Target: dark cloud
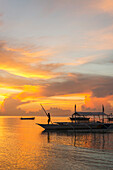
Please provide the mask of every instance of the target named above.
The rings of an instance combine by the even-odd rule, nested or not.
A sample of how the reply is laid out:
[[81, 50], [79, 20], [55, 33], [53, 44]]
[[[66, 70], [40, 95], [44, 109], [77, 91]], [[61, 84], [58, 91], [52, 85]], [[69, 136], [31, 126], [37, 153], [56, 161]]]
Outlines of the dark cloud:
[[58, 69], [62, 66], [63, 66], [63, 64], [57, 63], [52, 63], [50, 64], [42, 64], [41, 66], [41, 63], [38, 67], [38, 69], [40, 69], [47, 72], [48, 71], [50, 71]]
[[[67, 110], [55, 107], [51, 107], [50, 109], [46, 110], [46, 112], [51, 114], [51, 116], [68, 116], [72, 115], [72, 114], [71, 110]], [[39, 110], [38, 113], [41, 117], [42, 115], [45, 116], [45, 114], [43, 110]]]
[[108, 96], [113, 95], [113, 77], [103, 77], [105, 76], [101, 77], [100, 78], [97, 83], [98, 86], [94, 88], [92, 88], [93, 96], [98, 97], [104, 97]]
[[[39, 82], [38, 84], [40, 88], [39, 89], [35, 83], [34, 82], [34, 86], [36, 86], [35, 91], [31, 91], [33, 90], [29, 88], [29, 90], [24, 92], [24, 90], [20, 95], [19, 93], [19, 97], [24, 98], [30, 97], [32, 98], [44, 96], [47, 97], [53, 96], [70, 94], [85, 93], [92, 93], [92, 96], [95, 97], [102, 98], [100, 97], [112, 96], [113, 94], [113, 85], [112, 87], [113, 81], [113, 77], [104, 76], [100, 76], [84, 74], [72, 74], [71, 72], [71, 74], [59, 77], [56, 77], [58, 78], [47, 81]], [[34, 81], [32, 82], [31, 83], [32, 86]]]
[[87, 112], [93, 111], [97, 111], [97, 108], [95, 108], [87, 107], [85, 104], [81, 106], [82, 111], [89, 111]]
[[75, 74], [71, 74], [71, 77], [65, 77], [65, 81], [59, 82], [55, 82], [48, 84], [44, 87], [43, 88], [43, 94], [45, 94], [45, 96], [51, 96], [60, 95], [76, 93], [92, 92], [93, 94], [93, 96], [100, 97], [105, 97], [111, 95], [113, 95], [113, 77], [101, 76], [91, 75]]

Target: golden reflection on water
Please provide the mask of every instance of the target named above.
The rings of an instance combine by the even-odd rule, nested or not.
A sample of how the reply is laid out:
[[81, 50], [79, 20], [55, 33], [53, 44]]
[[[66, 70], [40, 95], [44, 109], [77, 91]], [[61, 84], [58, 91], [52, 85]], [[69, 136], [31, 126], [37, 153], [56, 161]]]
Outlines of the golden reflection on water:
[[111, 141], [111, 143], [112, 141], [111, 146], [107, 145], [109, 142], [109, 135], [112, 136], [109, 134], [82, 134], [84, 133], [79, 134], [74, 133], [68, 134], [70, 133], [52, 132], [43, 132], [42, 134], [46, 136], [47, 138], [48, 143], [54, 143], [68, 145], [72, 145], [76, 147], [88, 148], [101, 149], [101, 150], [105, 149], [109, 150], [111, 148], [113, 151], [113, 145], [112, 147], [113, 141], [113, 136]]
[[[48, 169], [49, 166], [50, 170], [56, 163], [56, 159], [57, 161], [57, 165], [55, 166], [59, 169], [63, 169], [58, 167], [62, 164], [63, 167], [65, 167], [65, 159], [68, 159], [69, 162], [71, 154], [76, 154], [69, 150], [71, 149], [64, 146], [72, 146], [73, 151], [75, 151], [74, 148], [85, 148], [102, 149], [109, 150], [113, 151], [113, 135], [111, 134], [78, 134], [66, 132], [67, 133], [61, 132], [43, 132], [43, 130], [40, 126], [36, 125], [37, 121], [39, 123], [46, 123], [48, 118], [44, 117], [38, 117], [37, 116], [35, 120], [22, 120], [21, 121], [19, 117], [0, 117], [0, 164], [0, 168], [3, 169]], [[55, 116], [52, 121], [67, 121], [66, 118], [59, 117], [55, 118]], [[67, 166], [71, 166], [71, 161]], [[64, 156], [67, 155], [67, 158]]]
[[0, 138], [3, 137], [3, 133], [4, 129], [3, 131], [4, 127], [4, 120], [1, 116], [0, 123]]

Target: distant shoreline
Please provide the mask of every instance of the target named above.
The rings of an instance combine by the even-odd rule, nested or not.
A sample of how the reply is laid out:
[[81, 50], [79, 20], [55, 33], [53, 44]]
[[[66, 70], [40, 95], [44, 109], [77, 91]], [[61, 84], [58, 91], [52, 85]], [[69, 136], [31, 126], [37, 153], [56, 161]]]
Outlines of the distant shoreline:
[[[41, 116], [37, 115], [0, 115], [0, 117], [4, 116], [5, 117], [34, 117], [32, 116], [37, 117], [46, 117], [48, 116], [43, 116], [39, 115]], [[54, 117], [69, 117], [71, 115], [68, 116], [63, 115], [59, 116], [51, 116]]]

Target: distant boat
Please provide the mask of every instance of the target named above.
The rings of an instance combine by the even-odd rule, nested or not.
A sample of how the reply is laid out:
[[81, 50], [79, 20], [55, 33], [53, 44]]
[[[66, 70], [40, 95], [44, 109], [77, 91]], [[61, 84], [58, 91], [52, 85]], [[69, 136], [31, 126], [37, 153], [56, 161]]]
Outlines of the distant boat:
[[34, 117], [22, 117], [19, 119], [24, 120], [34, 120], [36, 118]]

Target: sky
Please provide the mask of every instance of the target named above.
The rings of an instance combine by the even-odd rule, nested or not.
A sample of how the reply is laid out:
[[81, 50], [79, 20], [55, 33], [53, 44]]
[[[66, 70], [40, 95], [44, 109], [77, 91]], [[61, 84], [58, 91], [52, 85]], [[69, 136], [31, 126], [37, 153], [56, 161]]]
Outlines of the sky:
[[40, 102], [44, 107], [46, 109], [55, 112], [55, 115], [65, 114], [65, 113], [74, 111], [74, 105], [77, 104], [77, 111], [102, 111], [102, 104], [104, 105], [106, 114], [113, 112], [113, 0], [56, 0], [9, 0], [0, 0], [0, 115], [19, 115], [23, 114], [27, 115], [36, 113], [38, 116], [41, 109]]

